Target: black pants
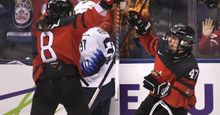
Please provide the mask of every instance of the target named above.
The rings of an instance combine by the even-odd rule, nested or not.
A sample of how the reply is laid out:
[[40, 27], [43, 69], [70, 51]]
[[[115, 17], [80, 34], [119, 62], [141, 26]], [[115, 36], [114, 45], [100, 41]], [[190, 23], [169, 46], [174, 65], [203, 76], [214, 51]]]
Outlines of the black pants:
[[[137, 111], [135, 115], [149, 115], [152, 110], [154, 112], [152, 112], [153, 114], [151, 115], [169, 115], [168, 110], [169, 109], [172, 113], [174, 115], [187, 115], [188, 111], [183, 108], [174, 108], [165, 103], [163, 103], [163, 104], [159, 104], [162, 101], [159, 98], [152, 96], [149, 95], [141, 104]], [[151, 108], [156, 107], [153, 109]], [[168, 109], [166, 108], [167, 106], [168, 108]], [[163, 105], [164, 104], [165, 104], [165, 106]], [[157, 105], [158, 104], [158, 107]]]
[[[109, 115], [109, 111], [111, 102], [111, 98], [114, 96], [115, 90], [114, 90], [115, 85], [114, 80], [110, 80], [112, 81], [110, 82], [101, 88], [101, 89], [98, 95], [91, 108], [90, 109], [92, 113], [92, 115]], [[96, 88], [83, 88], [87, 103], [89, 103], [92, 97], [95, 92]]]
[[41, 80], [36, 83], [36, 88], [33, 99], [31, 111], [31, 115], [54, 115], [56, 109], [58, 105], [58, 104], [62, 104], [69, 115], [89, 115], [91, 114], [83, 96], [82, 89], [80, 82], [79, 77], [76, 77], [71, 76], [67, 77], [62, 77], [50, 79]]

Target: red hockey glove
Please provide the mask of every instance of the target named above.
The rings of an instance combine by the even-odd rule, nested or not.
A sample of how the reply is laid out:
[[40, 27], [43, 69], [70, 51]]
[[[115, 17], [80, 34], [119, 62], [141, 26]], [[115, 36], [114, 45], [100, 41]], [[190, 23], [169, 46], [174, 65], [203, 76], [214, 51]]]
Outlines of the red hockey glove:
[[152, 71], [150, 75], [149, 73], [149, 75], [144, 77], [144, 82], [143, 80], [144, 85], [143, 86], [147, 89], [151, 91], [156, 95], [161, 98], [165, 97], [170, 94], [171, 88], [170, 83], [160, 76], [160, 74], [155, 72], [156, 71]]
[[141, 35], [143, 35], [147, 33], [151, 30], [151, 23], [147, 21], [146, 23], [141, 16], [142, 15], [140, 15], [135, 11], [129, 11], [128, 14], [128, 22], [131, 26], [135, 26], [136, 28], [136, 32]]

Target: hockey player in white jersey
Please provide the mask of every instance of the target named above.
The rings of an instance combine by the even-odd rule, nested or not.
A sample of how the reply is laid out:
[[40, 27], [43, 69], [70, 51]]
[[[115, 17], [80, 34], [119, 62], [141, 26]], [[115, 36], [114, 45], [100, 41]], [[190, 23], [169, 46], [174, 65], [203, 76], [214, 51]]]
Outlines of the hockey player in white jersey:
[[[112, 42], [108, 33], [99, 27], [93, 27], [83, 34], [79, 50], [80, 50], [80, 61], [81, 71], [83, 75], [85, 80], [87, 81], [89, 85], [87, 88], [82, 82], [82, 86], [84, 87], [85, 94], [88, 104], [93, 96], [93, 95], [103, 78], [105, 74], [113, 60], [115, 49], [113, 42]], [[90, 109], [92, 111], [92, 115], [109, 115], [109, 109], [110, 107], [111, 99], [114, 95], [115, 91], [114, 90], [114, 76], [115, 74], [114, 65], [113, 65], [97, 97], [92, 105]]]

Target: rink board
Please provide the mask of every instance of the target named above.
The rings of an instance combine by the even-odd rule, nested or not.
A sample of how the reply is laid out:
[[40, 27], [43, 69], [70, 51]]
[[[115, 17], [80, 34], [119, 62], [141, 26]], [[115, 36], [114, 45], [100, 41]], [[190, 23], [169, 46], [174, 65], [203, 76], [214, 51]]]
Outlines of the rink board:
[[[34, 84], [32, 80], [32, 67], [23, 65], [0, 65], [0, 74], [1, 72], [0, 79], [1, 77], [0, 84], [0, 115], [9, 115], [13, 114], [26, 115], [30, 114], [31, 101], [33, 94], [34, 88]], [[147, 75], [151, 71], [153, 67], [153, 63], [124, 63], [120, 65], [120, 98], [117, 102], [113, 99], [111, 106], [110, 115], [133, 115], [136, 109], [137, 109], [141, 102], [147, 95], [149, 92], [142, 87], [143, 76]], [[220, 63], [199, 63], [200, 71], [198, 82], [196, 88], [197, 102], [196, 107], [191, 110], [189, 115], [216, 115], [220, 114], [220, 109], [218, 109], [220, 106], [219, 102], [220, 102], [220, 94], [220, 81], [218, 77], [220, 77], [219, 72], [220, 74]], [[66, 113], [62, 106], [57, 107], [60, 109], [55, 115], [66, 115]], [[120, 102], [120, 107], [118, 106]]]

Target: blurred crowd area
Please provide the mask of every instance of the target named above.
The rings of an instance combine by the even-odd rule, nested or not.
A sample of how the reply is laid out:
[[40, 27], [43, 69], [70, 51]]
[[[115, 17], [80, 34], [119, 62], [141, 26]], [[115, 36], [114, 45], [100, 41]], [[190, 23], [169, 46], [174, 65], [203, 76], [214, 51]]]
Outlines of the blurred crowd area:
[[[214, 27], [213, 31], [218, 30], [220, 19], [220, 0], [150, 0], [149, 3], [149, 9], [150, 15], [148, 20], [150, 21], [153, 27], [152, 28], [153, 33], [155, 34], [157, 38], [160, 38], [166, 35], [166, 33], [170, 30], [167, 28], [169, 28], [178, 23], [188, 24], [194, 28], [196, 33], [195, 34], [196, 41], [195, 46], [193, 52], [195, 56], [195, 57], [200, 58], [208, 58], [206, 59], [219, 58], [220, 56], [220, 48], [218, 45], [218, 51], [205, 51], [206, 53], [202, 53], [204, 52], [198, 49], [199, 42], [202, 35], [202, 23], [205, 19], [209, 18], [213, 20]], [[121, 43], [123, 47], [121, 47], [120, 52], [120, 57], [123, 58], [151, 58], [151, 56], [148, 56], [142, 47], [138, 39], [139, 36], [135, 34], [135, 30], [132, 31], [127, 38], [125, 36], [127, 35], [125, 35], [128, 30], [129, 26], [127, 23], [127, 13], [129, 10], [129, 8], [133, 8], [135, 5], [136, 0], [129, 0], [126, 2], [127, 6], [121, 11], [121, 25], [122, 23], [121, 30], [121, 38], [123, 43]], [[216, 38], [220, 40], [219, 35], [218, 38]], [[207, 53], [208, 52], [212, 52], [211, 53]], [[122, 40], [125, 39], [127, 40]]]
[[[220, 58], [220, 48], [218, 51], [211, 54], [201, 54], [198, 49], [199, 41], [202, 35], [202, 22], [207, 18], [211, 18], [214, 22], [215, 28], [213, 29], [218, 29], [219, 24], [220, 20], [220, 0], [149, 0], [149, 9], [150, 15], [148, 19], [152, 24], [152, 30], [155, 35], [159, 38], [165, 36], [168, 31], [168, 28], [178, 23], [188, 24], [194, 28], [196, 32], [196, 44], [193, 51], [194, 55], [198, 58], [208, 58], [206, 59], [215, 58]], [[29, 62], [33, 59], [36, 52], [36, 39], [32, 33], [33, 16], [36, 11], [33, 10], [33, 0], [0, 0], [0, 61], [1, 63], [13, 60], [17, 60]], [[135, 6], [136, 0], [126, 0], [120, 4], [120, 28], [119, 35], [113, 35], [114, 37], [118, 36], [120, 39], [120, 59], [147, 58], [153, 58], [147, 55], [143, 48], [138, 39], [139, 36], [136, 34], [134, 28], [125, 39], [125, 35], [130, 27], [127, 22], [127, 14], [130, 8], [132, 8]], [[112, 9], [117, 12], [116, 8]]]

